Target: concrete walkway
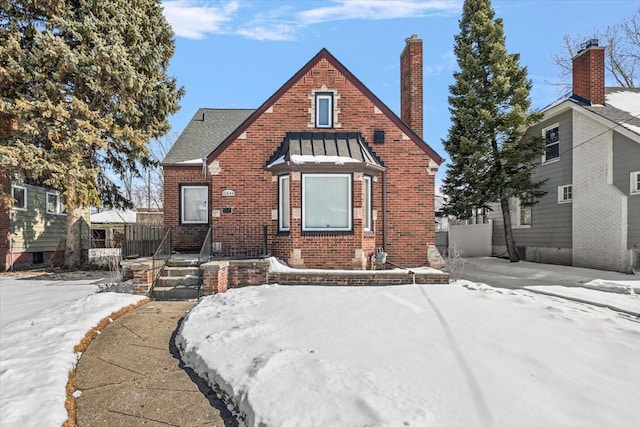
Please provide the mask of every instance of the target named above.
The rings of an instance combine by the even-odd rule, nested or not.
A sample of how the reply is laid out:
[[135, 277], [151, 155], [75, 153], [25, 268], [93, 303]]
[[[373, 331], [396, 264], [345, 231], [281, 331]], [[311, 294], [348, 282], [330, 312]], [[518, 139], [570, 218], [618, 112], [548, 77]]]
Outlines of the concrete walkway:
[[193, 302], [158, 302], [152, 301], [118, 318], [110, 325], [91, 343], [78, 362], [76, 370], [76, 387], [83, 393], [77, 400], [77, 425], [82, 426], [100, 427], [137, 426], [237, 426], [235, 419], [204, 381], [181, 363], [174, 339], [180, 321], [184, 313], [193, 306]]

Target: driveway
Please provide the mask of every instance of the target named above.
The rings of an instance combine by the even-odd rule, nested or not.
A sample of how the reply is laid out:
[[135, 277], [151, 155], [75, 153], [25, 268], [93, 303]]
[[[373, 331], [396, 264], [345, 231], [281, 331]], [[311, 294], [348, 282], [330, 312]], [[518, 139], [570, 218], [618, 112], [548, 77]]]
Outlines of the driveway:
[[640, 281], [640, 276], [638, 275], [558, 265], [535, 263], [523, 261], [516, 263], [511, 263], [505, 259], [490, 257], [479, 257], [477, 258], [465, 258], [461, 278], [470, 281], [484, 283], [496, 287], [518, 289], [527, 286], [549, 286], [556, 285], [568, 287], [579, 287], [595, 279], [618, 281]]

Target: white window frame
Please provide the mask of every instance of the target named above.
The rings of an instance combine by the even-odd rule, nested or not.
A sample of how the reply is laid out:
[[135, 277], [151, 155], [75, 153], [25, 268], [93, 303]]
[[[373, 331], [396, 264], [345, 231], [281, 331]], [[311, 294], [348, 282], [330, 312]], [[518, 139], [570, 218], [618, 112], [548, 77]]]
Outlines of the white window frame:
[[[333, 93], [321, 92], [315, 92], [315, 128], [333, 128], [333, 109], [334, 111], [333, 98], [334, 98]], [[328, 122], [327, 124], [320, 124], [320, 100], [328, 100], [327, 104], [328, 108], [327, 116]]]
[[[532, 207], [522, 207], [520, 199], [515, 198], [516, 204], [516, 214], [514, 224], [511, 225], [515, 228], [531, 228], [532, 216]], [[522, 212], [525, 210], [529, 210], [529, 218], [530, 224], [522, 224]]]
[[23, 192], [24, 205], [19, 207], [14, 203], [13, 202], [12, 209], [16, 210], [25, 211], [29, 210], [28, 209], [28, 191], [26, 187], [18, 185], [12, 185], [11, 188], [11, 195], [14, 200], [16, 200], [15, 196], [14, 195], [14, 189], [21, 189]]
[[[47, 214], [62, 215], [64, 214], [64, 210], [63, 206], [61, 202], [61, 197], [59, 193], [55, 192], [46, 192], [45, 201], [45, 210]], [[53, 196], [56, 197], [55, 210], [53, 211], [49, 210], [49, 196]]]
[[363, 211], [363, 227], [365, 232], [373, 232], [373, 220], [372, 218], [373, 214], [372, 205], [372, 180], [371, 176], [365, 175], [363, 179], [364, 188]]
[[[568, 185], [558, 186], [558, 204], [572, 203], [573, 198], [573, 194], [572, 185], [570, 184]], [[569, 197], [567, 197], [567, 193], [569, 193]]]
[[[289, 175], [282, 175], [278, 177], [278, 190], [279, 194], [278, 203], [278, 231], [290, 231], [290, 200], [291, 202], [290, 193], [290, 179]], [[285, 195], [288, 202], [286, 208], [284, 205]]]
[[[302, 228], [303, 232], [313, 231], [328, 232], [334, 232], [353, 231], [353, 174], [321, 174], [307, 173], [309, 174], [302, 173]], [[347, 227], [327, 227], [323, 228], [311, 227], [306, 227], [306, 205], [305, 196], [306, 178], [320, 178], [322, 177], [343, 177], [348, 179], [348, 199], [347, 214], [348, 216]]]
[[[181, 199], [180, 210], [180, 216], [181, 224], [208, 224], [208, 216], [209, 188], [208, 186], [200, 185], [182, 185], [180, 188], [180, 195]], [[185, 209], [184, 211], [185, 203], [184, 199], [185, 195], [185, 189], [204, 189], [206, 193], [205, 210], [206, 212], [204, 221], [200, 221], [184, 220]]]
[[[560, 154], [559, 147], [560, 149], [559, 141], [560, 143], [559, 128], [559, 122], [552, 125], [542, 129], [542, 137], [545, 143], [545, 152], [542, 157], [542, 163], [551, 163], [560, 160]], [[554, 143], [547, 145], [546, 138], [546, 132], [555, 128], [558, 128], [558, 140]], [[558, 156], [551, 159], [546, 158], [547, 154], [546, 150], [549, 145], [558, 145]]]
[[630, 195], [640, 195], [640, 171], [634, 171], [630, 173]]

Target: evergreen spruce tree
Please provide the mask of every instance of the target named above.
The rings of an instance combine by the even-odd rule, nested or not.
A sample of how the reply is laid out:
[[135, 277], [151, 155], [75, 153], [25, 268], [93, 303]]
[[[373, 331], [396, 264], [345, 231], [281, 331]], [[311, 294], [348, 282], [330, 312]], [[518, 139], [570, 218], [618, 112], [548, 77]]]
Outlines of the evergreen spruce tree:
[[527, 126], [541, 119], [540, 113], [529, 113], [531, 83], [527, 78], [527, 69], [519, 66], [519, 54], [507, 54], [502, 19], [496, 19], [489, 0], [465, 0], [459, 34], [455, 36], [455, 52], [459, 69], [454, 75], [455, 83], [450, 86], [449, 107], [453, 119], [447, 138], [443, 142], [451, 162], [443, 182], [443, 192], [449, 197], [441, 212], [463, 219], [471, 218], [473, 209], [488, 210], [491, 203], [499, 201], [502, 211], [506, 244], [510, 260], [514, 262], [519, 261], [513, 237], [511, 219], [509, 212], [509, 198], [518, 197], [522, 206], [532, 206], [544, 193], [539, 190], [542, 183], [533, 181], [532, 173], [544, 150], [544, 143], [541, 137], [523, 138], [523, 130]]
[[160, 0], [0, 0], [0, 117], [13, 117], [19, 120], [18, 130], [0, 139], [0, 173], [19, 173], [48, 187], [60, 190], [67, 213], [67, 231], [65, 257], [65, 268], [79, 268], [81, 260], [81, 226], [83, 209], [92, 205], [129, 206], [110, 178], [111, 174], [119, 175], [151, 164], [147, 145], [151, 138], [157, 138], [169, 131], [168, 117], [179, 109], [178, 103], [183, 91], [166, 71], [174, 51], [173, 32], [163, 15]]

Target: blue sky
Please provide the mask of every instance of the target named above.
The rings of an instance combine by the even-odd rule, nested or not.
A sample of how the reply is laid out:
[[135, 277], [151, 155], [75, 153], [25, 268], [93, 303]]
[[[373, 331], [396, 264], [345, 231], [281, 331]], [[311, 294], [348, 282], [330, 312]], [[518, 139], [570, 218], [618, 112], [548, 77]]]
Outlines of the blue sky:
[[[165, 15], [176, 33], [176, 51], [169, 70], [186, 90], [181, 110], [170, 118], [173, 132], [180, 132], [199, 107], [224, 108], [257, 108], [322, 48], [326, 48], [395, 112], [399, 114], [399, 56], [408, 37], [415, 33], [424, 41], [424, 140], [441, 155], [447, 159], [441, 140], [447, 136], [450, 120], [447, 101], [448, 90], [456, 64], [453, 52], [454, 35], [458, 33], [462, 0], [342, 0], [316, 1], [236, 0], [222, 1], [164, 0]], [[532, 99], [534, 108], [543, 108], [563, 93], [559, 70], [552, 62], [551, 55], [563, 53], [563, 35], [590, 35], [596, 27], [603, 28], [632, 15], [638, 8], [638, 0], [540, 0], [536, 1], [494, 0], [492, 4], [497, 16], [503, 18], [508, 52], [521, 54], [520, 64], [527, 67], [533, 84]], [[444, 176], [442, 167], [437, 179]]]

